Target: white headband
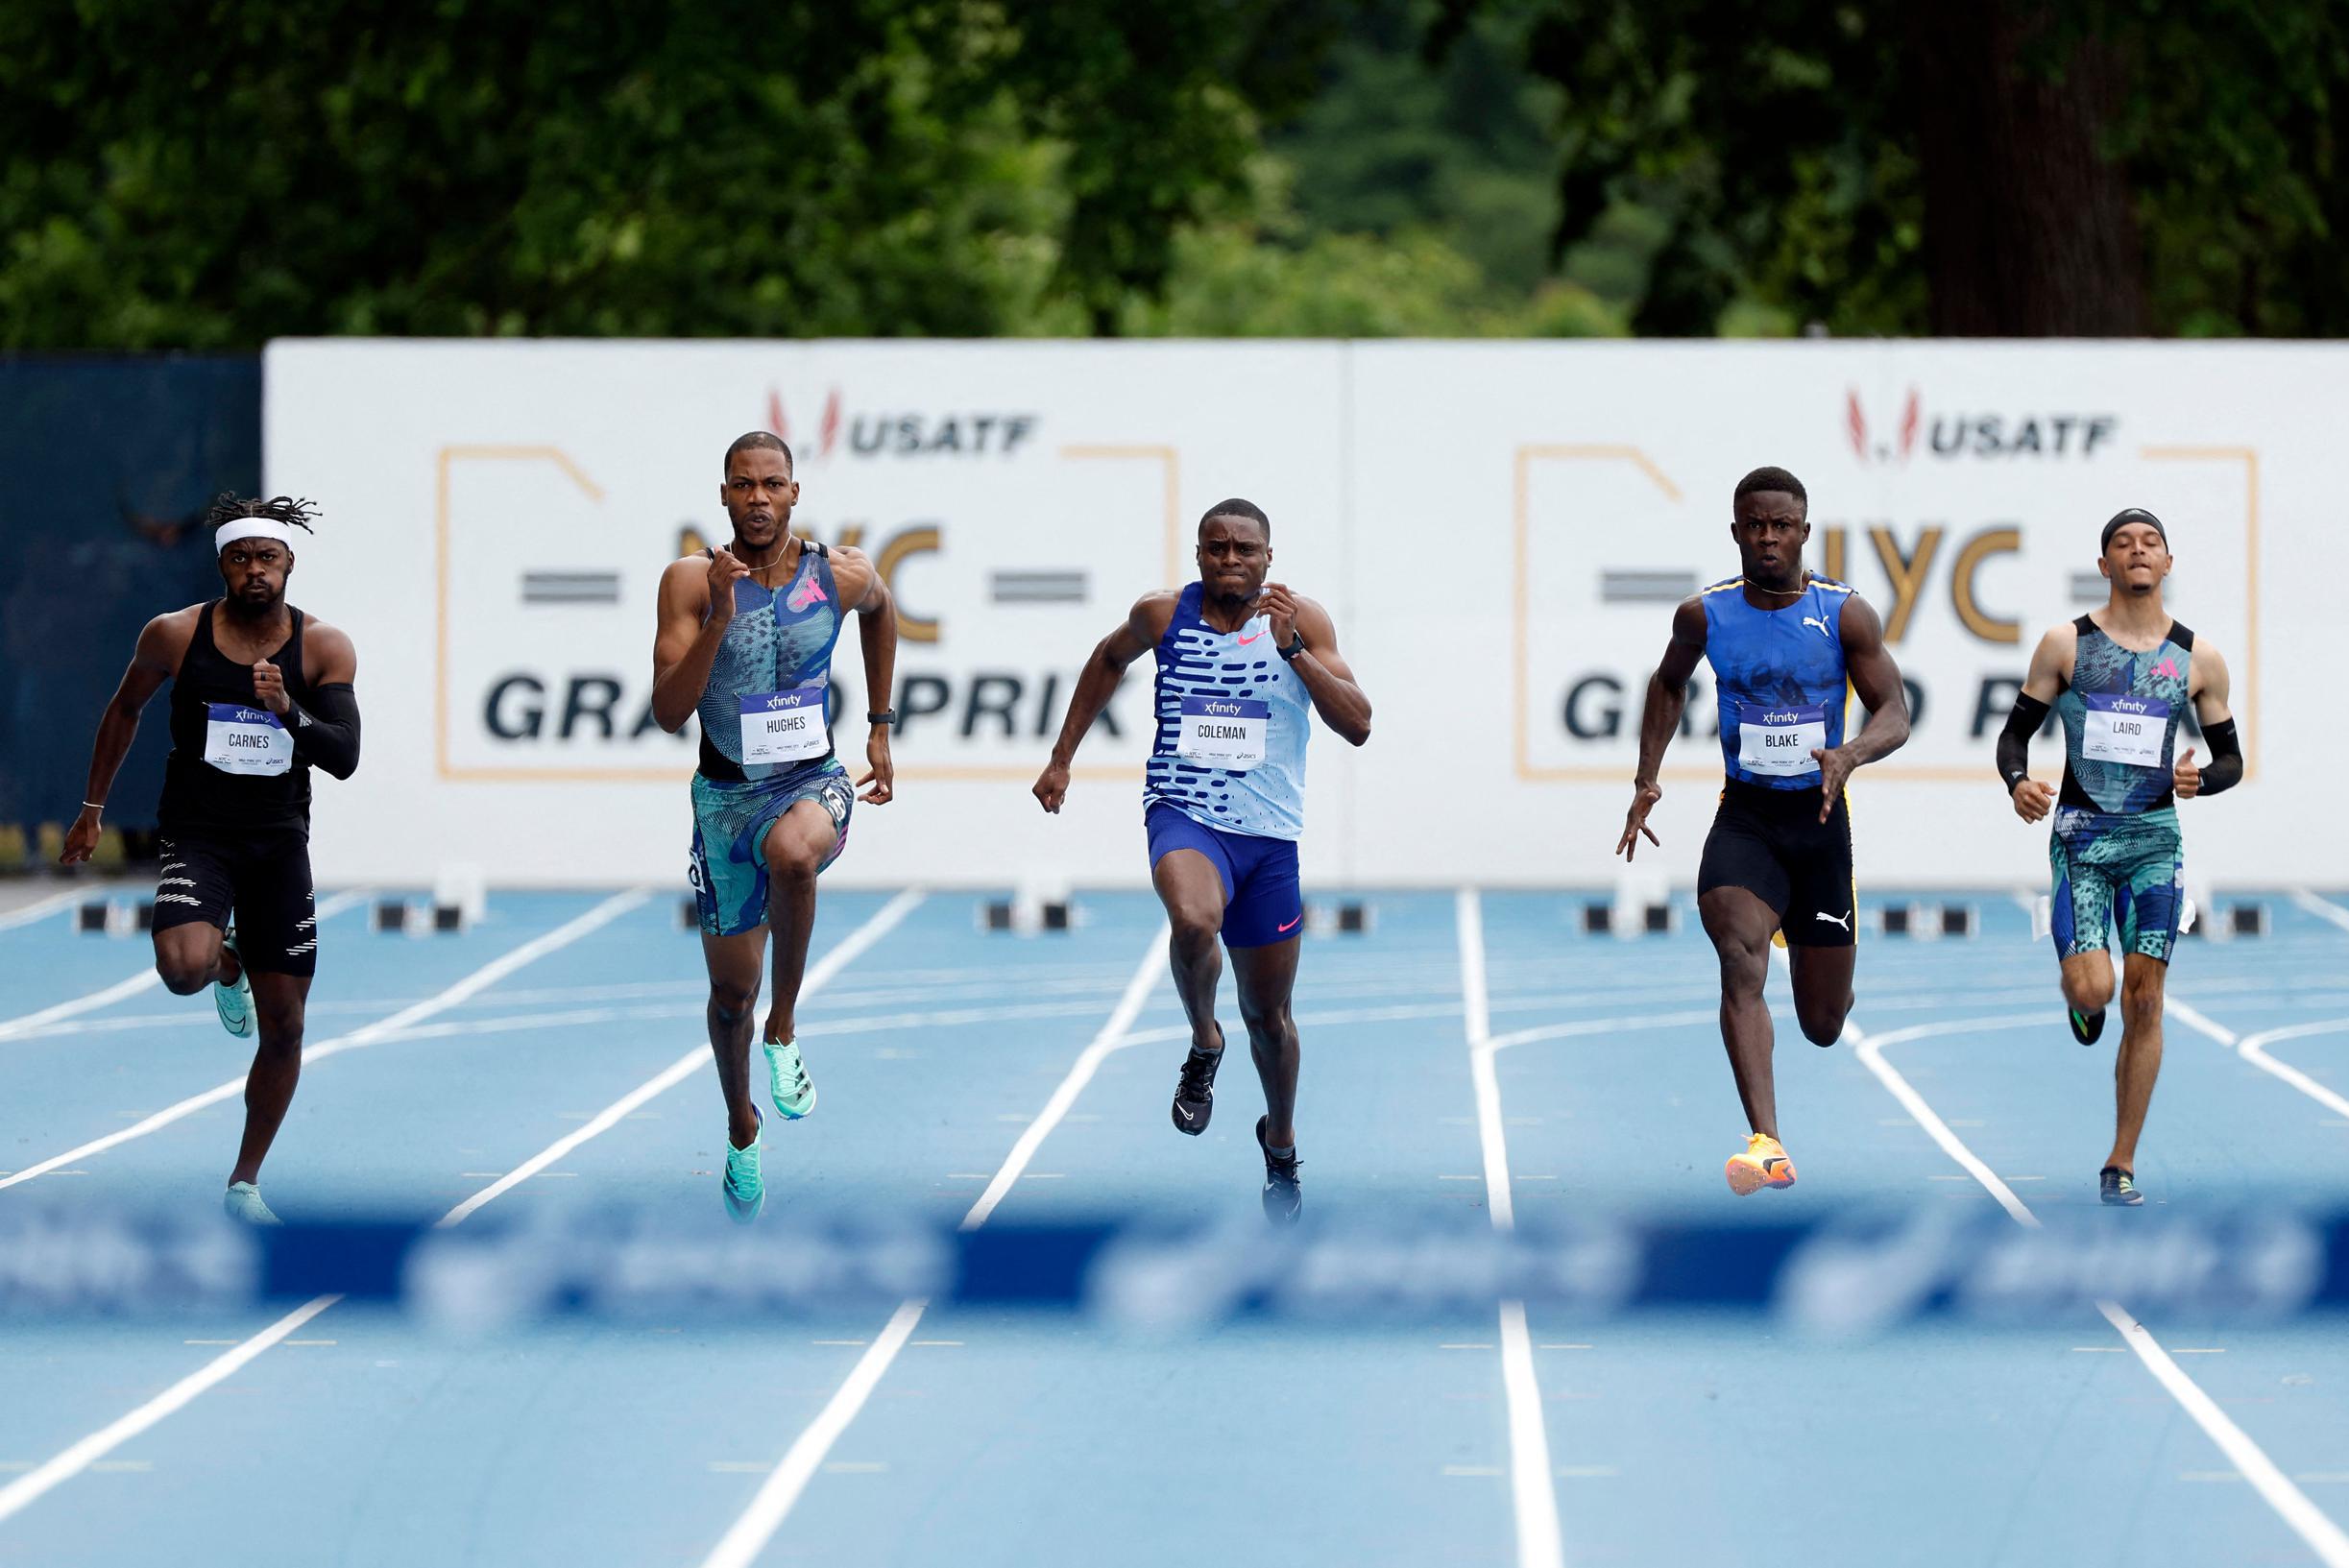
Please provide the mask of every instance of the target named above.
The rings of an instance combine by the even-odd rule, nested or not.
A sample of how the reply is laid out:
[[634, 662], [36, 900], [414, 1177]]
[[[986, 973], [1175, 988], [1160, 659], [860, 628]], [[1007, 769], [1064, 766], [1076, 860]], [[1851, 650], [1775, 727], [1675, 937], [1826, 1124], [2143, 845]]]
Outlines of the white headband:
[[254, 538], [270, 539], [286, 545], [290, 553], [293, 541], [290, 526], [280, 521], [266, 518], [247, 518], [223, 524], [216, 533], [215, 543], [216, 553], [240, 541]]

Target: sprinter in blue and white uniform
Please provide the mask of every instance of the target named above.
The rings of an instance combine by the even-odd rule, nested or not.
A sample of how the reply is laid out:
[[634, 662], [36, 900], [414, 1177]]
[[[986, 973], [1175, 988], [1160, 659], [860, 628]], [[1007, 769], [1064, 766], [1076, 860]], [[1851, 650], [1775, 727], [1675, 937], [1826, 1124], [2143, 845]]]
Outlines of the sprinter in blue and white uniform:
[[795, 1121], [812, 1111], [816, 1094], [795, 1041], [794, 1016], [815, 906], [817, 876], [843, 851], [855, 804], [885, 805], [893, 795], [889, 711], [867, 712], [866, 773], [854, 784], [835, 753], [827, 708], [833, 654], [848, 613], [857, 613], [868, 693], [891, 692], [897, 635], [894, 602], [872, 563], [860, 551], [801, 539], [788, 526], [799, 495], [790, 450], [780, 437], [759, 430], [737, 439], [727, 450], [721, 497], [734, 528], [731, 542], [671, 563], [660, 583], [652, 711], [657, 723], [673, 734], [698, 712], [701, 726], [689, 876], [696, 896], [710, 992], [706, 1020], [729, 1119], [729, 1145], [721, 1192], [730, 1215], [746, 1223], [763, 1204], [760, 1114], [749, 1075], [749, 1046], [771, 925], [773, 988], [763, 1035], [772, 1103], [783, 1118]]
[[[1662, 794], [1658, 779], [1664, 750], [1682, 721], [1689, 679], [1702, 657], [1713, 666], [1726, 780], [1699, 873], [1699, 911], [1720, 959], [1723, 1036], [1750, 1128], [1747, 1147], [1727, 1161], [1726, 1179], [1738, 1195], [1793, 1185], [1797, 1172], [1779, 1139], [1772, 1061], [1775, 1035], [1763, 993], [1774, 932], [1788, 948], [1798, 1017], [1804, 1036], [1822, 1048], [1837, 1042], [1853, 999], [1855, 906], [1846, 780], [1853, 768], [1895, 751], [1910, 735], [1904, 688], [1874, 610], [1850, 588], [1805, 571], [1801, 552], [1810, 534], [1804, 487], [1785, 470], [1768, 466], [1747, 473], [1734, 490], [1731, 534], [1741, 553], [1741, 576], [1709, 587], [1678, 607], [1667, 650], [1647, 689], [1635, 794], [1616, 851], [1631, 859], [1640, 836], [1659, 842], [1646, 820]], [[1869, 712], [1861, 733], [1846, 737], [1847, 683]]]
[[1224, 1037], [1213, 1009], [1223, 950], [1228, 952], [1268, 1111], [1254, 1129], [1266, 1165], [1263, 1208], [1275, 1219], [1294, 1219], [1302, 1206], [1294, 1116], [1300, 1051], [1291, 1005], [1304, 915], [1296, 844], [1302, 831], [1305, 758], [1312, 712], [1356, 747], [1368, 739], [1371, 708], [1338, 650], [1333, 621], [1322, 606], [1267, 579], [1272, 557], [1269, 518], [1249, 501], [1232, 498], [1212, 507], [1198, 527], [1199, 582], [1138, 599], [1123, 625], [1099, 643], [1080, 673], [1058, 740], [1033, 792], [1048, 813], [1060, 810], [1078, 745], [1107, 706], [1127, 666], [1149, 650], [1156, 652], [1155, 732], [1143, 803], [1153, 883], [1169, 914], [1172, 970], [1193, 1031], [1171, 1111], [1176, 1130], [1196, 1136], [1208, 1126]]

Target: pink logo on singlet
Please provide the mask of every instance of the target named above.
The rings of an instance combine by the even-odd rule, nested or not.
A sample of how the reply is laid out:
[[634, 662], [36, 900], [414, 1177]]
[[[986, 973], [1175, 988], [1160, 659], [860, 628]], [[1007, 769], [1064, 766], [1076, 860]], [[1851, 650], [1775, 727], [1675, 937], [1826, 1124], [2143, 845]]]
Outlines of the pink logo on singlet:
[[826, 600], [825, 592], [816, 578], [811, 575], [803, 578], [794, 586], [787, 600], [788, 610], [793, 613], [805, 612], [811, 605]]
[[2179, 673], [2172, 659], [2165, 658], [2154, 669], [2152, 673], [2157, 677], [2174, 680], [2179, 678]]

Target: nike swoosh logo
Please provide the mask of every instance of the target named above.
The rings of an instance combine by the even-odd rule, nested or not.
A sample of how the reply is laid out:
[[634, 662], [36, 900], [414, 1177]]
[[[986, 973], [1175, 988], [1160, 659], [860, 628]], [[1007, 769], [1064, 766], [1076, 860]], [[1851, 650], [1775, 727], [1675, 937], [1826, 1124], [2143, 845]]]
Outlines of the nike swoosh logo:
[[1247, 645], [1262, 639], [1265, 633], [1260, 632], [1253, 637], [1241, 636], [1238, 640], [1241, 645]]
[[1301, 923], [1302, 915], [1288, 923], [1277, 928], [1277, 931], [1284, 933], [1294, 929]]
[[1178, 1103], [1175, 1107], [1176, 1112], [1187, 1122], [1196, 1120], [1193, 1114]]

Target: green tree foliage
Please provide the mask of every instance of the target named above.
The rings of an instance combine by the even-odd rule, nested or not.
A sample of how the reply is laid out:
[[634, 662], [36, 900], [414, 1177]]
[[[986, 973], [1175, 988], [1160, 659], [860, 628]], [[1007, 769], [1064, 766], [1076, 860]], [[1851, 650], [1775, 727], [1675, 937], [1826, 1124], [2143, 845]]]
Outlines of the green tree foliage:
[[301, 0], [200, 6], [165, 0], [16, 0], [0, 20], [0, 348], [241, 347], [279, 334], [976, 334], [1005, 330], [1063, 302], [1099, 329], [1129, 295], [1162, 286], [1178, 229], [1220, 194], [1244, 186], [1259, 114], [1309, 88], [1333, 12], [1282, 0], [839, 0], [823, 6], [699, 0], [562, 8], [502, 0]]
[[[1879, 332], [2340, 332], [2349, 328], [2349, 277], [2337, 261], [2349, 204], [2338, 164], [2349, 123], [2349, 11], [2335, 0], [2211, 0], [2189, 8], [2145, 0], [1989, 0], [1960, 7], [1896, 0], [1763, 0], [1731, 9], [1697, 0], [1545, 0], [1534, 8], [1527, 58], [1534, 74], [1559, 87], [1559, 247], [1566, 252], [1634, 211], [1662, 222], [1634, 318], [1642, 333], [1707, 334], [1765, 306], [1851, 334]], [[1444, 0], [1429, 47], [1439, 55], [1493, 14], [1522, 15], [1524, 0]]]

